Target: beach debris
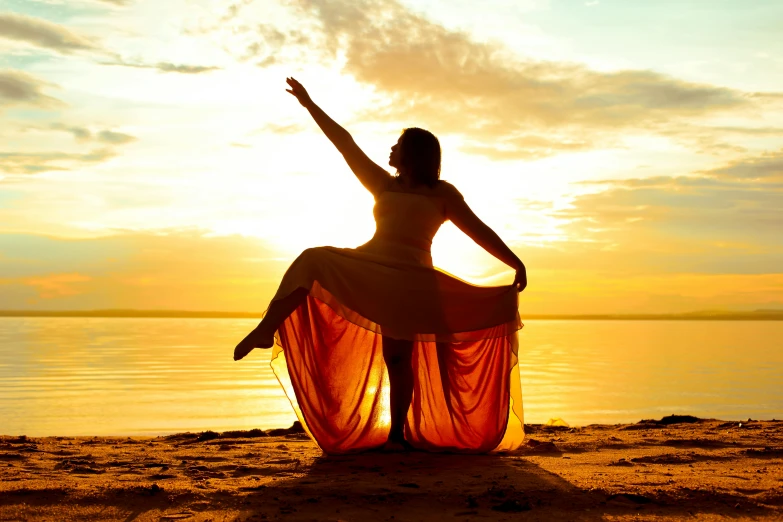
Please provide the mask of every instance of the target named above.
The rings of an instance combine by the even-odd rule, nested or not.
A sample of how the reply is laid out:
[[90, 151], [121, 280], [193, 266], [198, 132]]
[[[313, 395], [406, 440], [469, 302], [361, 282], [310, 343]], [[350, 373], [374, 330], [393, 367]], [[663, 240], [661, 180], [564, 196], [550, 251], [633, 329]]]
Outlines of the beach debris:
[[526, 448], [526, 453], [536, 453], [538, 454], [555, 453], [559, 454], [563, 452], [552, 442], [546, 441], [541, 441], [534, 439], [528, 439], [525, 444]]
[[296, 434], [305, 433], [300, 421], [294, 421], [291, 427], [287, 428], [279, 428], [267, 430], [266, 433], [270, 436], [283, 436], [292, 434]]
[[496, 505], [491, 508], [494, 511], [502, 512], [507, 513], [515, 513], [527, 511], [531, 510], [532, 508], [529, 502], [525, 501], [521, 502], [517, 500], [513, 499], [508, 499], [500, 504]]
[[631, 461], [635, 463], [656, 464], [689, 464], [695, 462], [697, 460], [693, 454], [662, 454], [658, 455], [650, 455], [632, 458]]
[[559, 418], [551, 418], [546, 422], [546, 426], [566, 427], [570, 427], [570, 426], [566, 421], [561, 418], [557, 417]]
[[703, 419], [690, 415], [677, 415], [673, 414], [668, 416], [663, 417], [659, 420], [654, 420], [650, 419], [641, 421], [639, 422], [645, 422], [660, 425], [668, 425], [686, 423], [699, 423], [703, 421]]
[[659, 420], [653, 419], [644, 419], [635, 424], [625, 425], [619, 428], [620, 430], [625, 431], [633, 430], [654, 429], [660, 428], [662, 426], [667, 426], [679, 424], [687, 424], [702, 423], [707, 420], [690, 415], [677, 415], [673, 414], [668, 416], [663, 417]]
[[62, 460], [54, 466], [54, 470], [65, 470], [75, 474], [93, 474], [102, 473], [106, 470], [97, 467], [95, 461], [84, 458], [70, 458]]
[[204, 432], [202, 432], [195, 441], [199, 442], [203, 442], [212, 440], [216, 439], [220, 437], [220, 435], [213, 431], [209, 430]]
[[249, 430], [235, 430], [227, 431], [220, 433], [220, 439], [246, 438], [250, 438], [267, 437], [269, 436], [266, 432], [257, 428]]
[[165, 514], [161, 516], [160, 521], [166, 521], [181, 520], [193, 517], [195, 514], [191, 512], [182, 512], [178, 513], [170, 514]]
[[607, 501], [618, 500], [625, 500], [630, 501], [634, 503], [641, 504], [645, 504], [653, 502], [651, 499], [643, 495], [634, 493], [618, 493], [607, 496]]

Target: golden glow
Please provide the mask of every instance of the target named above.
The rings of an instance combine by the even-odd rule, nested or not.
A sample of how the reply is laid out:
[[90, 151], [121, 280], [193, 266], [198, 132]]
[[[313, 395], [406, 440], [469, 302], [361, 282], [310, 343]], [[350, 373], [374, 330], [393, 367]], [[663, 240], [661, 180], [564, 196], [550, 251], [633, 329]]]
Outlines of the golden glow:
[[[286, 265], [305, 248], [322, 245], [356, 247], [373, 236], [372, 200], [302, 107], [284, 89], [287, 75], [301, 79], [316, 102], [350, 131], [367, 155], [386, 168], [389, 150], [405, 126], [422, 126], [439, 136], [443, 149], [442, 177], [457, 186], [476, 213], [529, 265], [530, 285], [520, 303], [542, 313], [661, 312], [711, 308], [746, 309], [783, 306], [780, 277], [781, 110], [777, 33], [761, 24], [740, 41], [715, 28], [734, 26], [740, 6], [723, 5], [707, 14], [674, 20], [655, 2], [633, 8], [647, 19], [679, 27], [662, 40], [629, 40], [625, 29], [639, 20], [623, 7], [598, 4], [569, 8], [547, 2], [529, 1], [521, 11], [500, 0], [446, 6], [441, 0], [389, 2], [382, 18], [347, 0], [333, 0], [330, 11], [299, 9], [287, 1], [138, 3], [20, 2], [10, 8], [32, 19], [28, 33], [0, 38], [0, 54], [10, 57], [0, 79], [19, 88], [0, 95], [0, 308], [136, 308], [264, 309]], [[511, 272], [447, 223], [433, 242], [435, 265], [475, 284], [508, 284]], [[48, 34], [54, 24], [90, 44], [76, 49]], [[777, 19], [781, 8], [770, 3], [741, 20]], [[614, 20], [597, 37], [590, 23], [573, 24], [572, 20]], [[696, 49], [677, 37], [694, 29], [703, 43]], [[389, 23], [402, 16], [407, 24]]]

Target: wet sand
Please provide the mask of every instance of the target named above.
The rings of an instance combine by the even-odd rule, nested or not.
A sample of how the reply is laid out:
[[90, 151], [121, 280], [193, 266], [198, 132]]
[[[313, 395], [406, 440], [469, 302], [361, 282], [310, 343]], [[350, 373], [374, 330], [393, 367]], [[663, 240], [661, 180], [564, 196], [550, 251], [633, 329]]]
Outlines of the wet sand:
[[0, 520], [119, 520], [123, 521], [324, 520], [343, 521], [472, 520], [783, 520], [783, 421], [729, 422], [677, 417], [626, 425], [595, 425], [574, 428], [527, 425], [527, 445], [512, 454], [471, 456], [414, 452], [399, 454], [370, 453], [328, 458], [298, 429], [173, 435], [154, 438], [82, 437], [0, 437]]

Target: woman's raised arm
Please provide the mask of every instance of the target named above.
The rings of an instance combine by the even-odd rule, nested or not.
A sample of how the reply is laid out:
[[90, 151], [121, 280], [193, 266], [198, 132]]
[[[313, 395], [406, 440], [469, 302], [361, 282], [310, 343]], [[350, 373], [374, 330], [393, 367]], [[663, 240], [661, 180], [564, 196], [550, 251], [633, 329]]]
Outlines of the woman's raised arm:
[[489, 253], [515, 270], [516, 274], [513, 285], [521, 292], [527, 285], [527, 278], [525, 265], [521, 261], [491, 228], [481, 221], [470, 208], [456, 189], [452, 189], [456, 196], [447, 198], [446, 208], [447, 216], [458, 228]]
[[391, 175], [384, 169], [370, 159], [359, 147], [355, 142], [349, 132], [333, 120], [319, 107], [314, 103], [305, 89], [299, 82], [292, 78], [287, 78], [287, 83], [291, 88], [285, 90], [295, 96], [302, 106], [306, 108], [325, 135], [335, 146], [342, 155], [350, 168], [362, 184], [374, 195], [378, 195], [387, 186], [391, 179]]

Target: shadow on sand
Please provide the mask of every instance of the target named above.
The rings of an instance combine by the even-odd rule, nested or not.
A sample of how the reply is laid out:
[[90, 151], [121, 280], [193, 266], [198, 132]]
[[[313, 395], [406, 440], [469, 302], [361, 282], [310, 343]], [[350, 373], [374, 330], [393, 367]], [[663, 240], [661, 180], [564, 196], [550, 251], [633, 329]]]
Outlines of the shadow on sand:
[[[521, 518], [535, 520], [600, 520], [607, 516], [639, 515], [680, 518], [700, 513], [726, 513], [726, 507], [735, 505], [739, 498], [729, 494], [711, 494], [703, 498], [696, 495], [684, 502], [664, 495], [609, 494], [597, 489], [587, 492], [519, 455], [479, 455], [473, 456], [414, 452], [401, 454], [370, 453], [350, 456], [317, 458], [301, 477], [280, 480], [257, 490], [248, 497], [250, 504], [237, 520], [259, 520], [274, 519], [297, 520], [471, 520], [475, 519], [514, 520]], [[753, 514], [763, 515], [765, 511], [756, 509]], [[560, 458], [558, 453], [550, 458]]]

